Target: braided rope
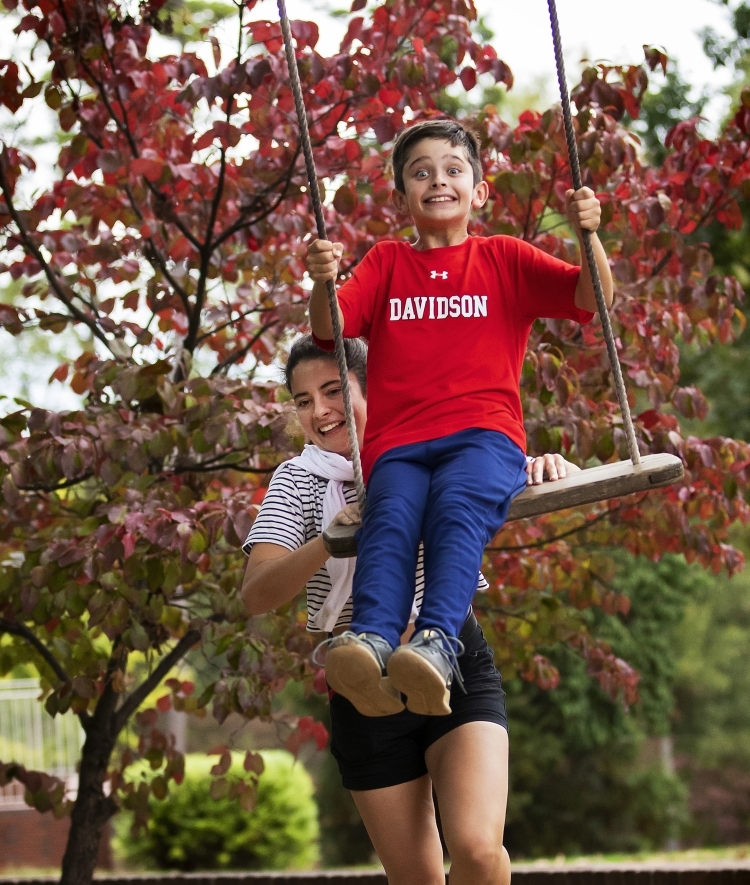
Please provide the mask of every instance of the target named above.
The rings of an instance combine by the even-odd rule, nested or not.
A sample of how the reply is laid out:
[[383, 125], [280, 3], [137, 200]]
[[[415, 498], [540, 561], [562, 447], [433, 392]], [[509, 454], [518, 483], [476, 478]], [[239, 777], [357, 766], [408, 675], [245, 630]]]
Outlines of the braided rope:
[[[284, 0], [277, 0], [291, 89], [293, 94], [300, 133], [300, 139], [305, 161], [311, 201], [316, 220], [318, 238], [325, 241], [327, 237], [305, 109], [299, 77], [291, 30]], [[348, 370], [334, 282], [330, 280], [327, 283], [327, 294], [331, 316], [336, 358], [341, 382], [346, 424], [350, 446], [356, 492], [360, 515], [364, 513], [366, 494], [362, 472], [360, 454], [355, 422], [352, 406]]]
[[[582, 233], [587, 262], [592, 280], [618, 400], [623, 419], [630, 458], [634, 466], [640, 465], [640, 456], [621, 368], [618, 357], [611, 324], [594, 255], [590, 231], [583, 229]], [[579, 161], [564, 68], [560, 32], [555, 0], [548, 0], [549, 11], [566, 138], [573, 183], [575, 190], [581, 189], [582, 184]]]

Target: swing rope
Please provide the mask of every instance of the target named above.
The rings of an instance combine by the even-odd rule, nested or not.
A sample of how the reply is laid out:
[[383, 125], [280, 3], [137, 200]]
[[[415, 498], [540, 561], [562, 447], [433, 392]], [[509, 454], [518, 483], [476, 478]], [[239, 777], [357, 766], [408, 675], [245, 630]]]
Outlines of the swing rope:
[[[586, 258], [592, 280], [617, 396], [624, 424], [630, 458], [634, 467], [640, 466], [641, 461], [620, 364], [617, 353], [614, 337], [591, 242], [591, 233], [587, 230], [582, 230]], [[559, 25], [556, 8], [556, 0], [548, 0], [557, 72], [570, 167], [575, 190], [581, 189], [582, 185], [579, 161], [565, 74]]]
[[[318, 238], [325, 241], [327, 237], [312, 149], [290, 25], [284, 0], [277, 0], [291, 89], [293, 94], [298, 121], [301, 147], [304, 155], [312, 207], [315, 215]], [[356, 492], [360, 515], [364, 513], [366, 498], [365, 486], [362, 471], [359, 447], [352, 405], [348, 370], [334, 282], [330, 279], [327, 283], [327, 294], [331, 317], [336, 359], [340, 377], [348, 438], [350, 446]]]

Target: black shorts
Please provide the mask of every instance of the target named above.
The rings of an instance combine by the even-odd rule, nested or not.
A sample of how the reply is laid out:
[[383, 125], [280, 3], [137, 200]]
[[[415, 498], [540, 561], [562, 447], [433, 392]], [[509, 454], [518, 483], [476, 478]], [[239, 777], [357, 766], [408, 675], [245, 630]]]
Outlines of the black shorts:
[[359, 713], [349, 701], [339, 694], [333, 693], [330, 704], [332, 726], [331, 751], [338, 764], [344, 786], [350, 790], [360, 791], [382, 788], [414, 780], [426, 774], [425, 752], [430, 745], [453, 729], [468, 722], [481, 721], [494, 722], [507, 729], [506, 703], [500, 674], [494, 665], [493, 654], [474, 615], [470, 612], [459, 635], [466, 651], [459, 658], [459, 668], [465, 684], [465, 694], [454, 680], [450, 695], [451, 714], [447, 716], [420, 716], [405, 710], [398, 714], [382, 717], [367, 717]]

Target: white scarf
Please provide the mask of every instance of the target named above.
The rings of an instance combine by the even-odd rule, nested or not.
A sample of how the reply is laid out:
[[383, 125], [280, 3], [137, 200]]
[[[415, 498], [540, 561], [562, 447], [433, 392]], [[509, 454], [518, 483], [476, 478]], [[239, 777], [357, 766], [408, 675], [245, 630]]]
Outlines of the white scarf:
[[[329, 481], [323, 499], [322, 531], [326, 530], [335, 516], [347, 505], [343, 489], [343, 483], [353, 481], [353, 463], [340, 455], [325, 451], [309, 443], [304, 448], [301, 455], [291, 459], [290, 463], [300, 467], [312, 474]], [[332, 587], [321, 609], [310, 619], [318, 629], [325, 632], [332, 631], [352, 591], [352, 582], [357, 558], [337, 559], [332, 557], [327, 560], [326, 565]]]

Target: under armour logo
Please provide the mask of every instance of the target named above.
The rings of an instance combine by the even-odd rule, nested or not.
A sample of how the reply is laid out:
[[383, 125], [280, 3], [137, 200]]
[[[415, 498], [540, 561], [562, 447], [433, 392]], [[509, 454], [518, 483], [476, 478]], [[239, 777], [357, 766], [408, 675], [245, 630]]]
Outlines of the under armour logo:
[[431, 278], [435, 279], [439, 277], [444, 280], [448, 279], [448, 272], [446, 271], [440, 272], [433, 269], [430, 274]]

